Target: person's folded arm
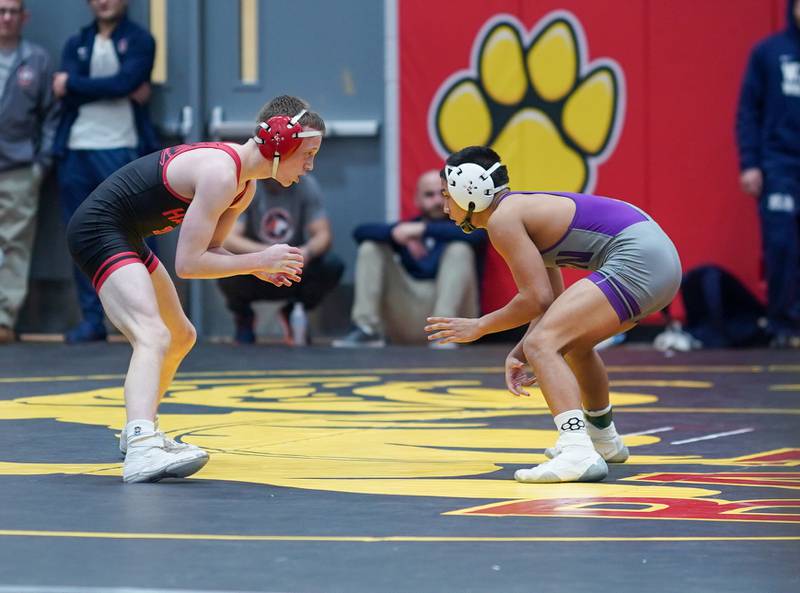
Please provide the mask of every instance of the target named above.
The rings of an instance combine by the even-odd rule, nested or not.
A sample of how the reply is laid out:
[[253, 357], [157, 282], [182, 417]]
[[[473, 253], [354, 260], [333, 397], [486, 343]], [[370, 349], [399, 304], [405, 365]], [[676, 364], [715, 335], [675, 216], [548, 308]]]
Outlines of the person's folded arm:
[[140, 36], [131, 41], [125, 58], [120, 60], [120, 68], [117, 74], [111, 76], [99, 77], [84, 76], [67, 69], [69, 75], [67, 82], [68, 96], [73, 93], [84, 99], [106, 99], [126, 97], [134, 91], [143, 83], [149, 81], [155, 58], [155, 42], [150, 36]]
[[377, 223], [366, 223], [360, 225], [353, 230], [353, 237], [356, 242], [360, 243], [366, 240], [381, 242], [392, 242], [391, 232], [395, 224]]
[[457, 240], [469, 242], [473, 247], [478, 247], [486, 242], [486, 233], [481, 229], [468, 234], [463, 232], [458, 226], [451, 221], [427, 221], [425, 228], [424, 237], [430, 237], [439, 241], [450, 241]]

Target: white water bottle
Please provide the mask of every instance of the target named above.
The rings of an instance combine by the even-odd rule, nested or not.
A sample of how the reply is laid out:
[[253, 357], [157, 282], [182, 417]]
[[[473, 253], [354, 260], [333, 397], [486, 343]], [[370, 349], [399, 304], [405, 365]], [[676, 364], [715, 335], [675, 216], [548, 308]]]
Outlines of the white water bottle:
[[305, 346], [307, 342], [308, 326], [307, 317], [302, 303], [296, 302], [293, 306], [289, 318], [289, 322], [291, 330], [293, 346]]

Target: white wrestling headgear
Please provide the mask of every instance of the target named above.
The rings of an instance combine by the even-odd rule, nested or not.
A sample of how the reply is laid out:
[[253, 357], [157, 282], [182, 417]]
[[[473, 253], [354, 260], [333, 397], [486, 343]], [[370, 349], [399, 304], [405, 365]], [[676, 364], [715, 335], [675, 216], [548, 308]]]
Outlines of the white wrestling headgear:
[[457, 166], [445, 166], [445, 173], [448, 193], [453, 199], [467, 214], [462, 222], [458, 223], [464, 232], [469, 233], [476, 229], [471, 222], [471, 216], [473, 212], [481, 212], [490, 206], [496, 193], [508, 187], [508, 183], [495, 188], [491, 174], [503, 164], [498, 161], [487, 170], [480, 165], [473, 163], [463, 163]]

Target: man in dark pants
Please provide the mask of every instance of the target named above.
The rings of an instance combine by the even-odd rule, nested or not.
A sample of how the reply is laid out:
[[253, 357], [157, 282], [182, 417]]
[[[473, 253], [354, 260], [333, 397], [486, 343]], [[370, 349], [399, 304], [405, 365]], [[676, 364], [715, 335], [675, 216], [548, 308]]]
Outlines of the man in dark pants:
[[259, 251], [273, 244], [285, 243], [302, 249], [305, 263], [301, 282], [288, 287], [278, 287], [267, 283], [249, 274], [219, 279], [219, 286], [235, 319], [235, 342], [247, 344], [255, 342], [255, 318], [252, 303], [258, 301], [289, 301], [279, 310], [286, 343], [293, 343], [289, 323], [290, 312], [295, 303], [301, 303], [306, 311], [315, 308], [329, 292], [337, 286], [344, 270], [344, 265], [340, 258], [329, 252], [332, 239], [330, 224], [324, 208], [322, 193], [318, 183], [310, 174], [287, 189], [271, 179], [259, 181], [252, 203], [238, 221], [225, 242], [224, 247], [234, 253], [246, 253]]
[[738, 109], [736, 129], [741, 168], [740, 183], [743, 191], [759, 199], [759, 211], [768, 285], [767, 315], [773, 347], [784, 348], [789, 347], [800, 348], [800, 0], [787, 0], [787, 27], [785, 31], [766, 38], [756, 45], [751, 54], [742, 86]]
[[[127, 0], [89, 0], [88, 4], [96, 17], [94, 22], [68, 40], [62, 53], [61, 71], [54, 76], [53, 93], [62, 100], [63, 112], [54, 143], [54, 152], [59, 159], [58, 166], [62, 216], [66, 224], [83, 201], [105, 178], [130, 161], [160, 147], [145, 107], [151, 91], [149, 82], [155, 54], [155, 41], [147, 31], [127, 18]], [[67, 332], [65, 338], [68, 344], [106, 339], [103, 309], [97, 295], [86, 277], [75, 267], [75, 274], [82, 320], [78, 326]]]
[[50, 58], [44, 49], [23, 39], [22, 29], [29, 16], [22, 0], [0, 0], [0, 122], [0, 243], [0, 345], [16, 340], [14, 325], [26, 296], [39, 200], [39, 187], [43, 174], [51, 163], [51, 149], [57, 118], [56, 109], [51, 89], [52, 67]]

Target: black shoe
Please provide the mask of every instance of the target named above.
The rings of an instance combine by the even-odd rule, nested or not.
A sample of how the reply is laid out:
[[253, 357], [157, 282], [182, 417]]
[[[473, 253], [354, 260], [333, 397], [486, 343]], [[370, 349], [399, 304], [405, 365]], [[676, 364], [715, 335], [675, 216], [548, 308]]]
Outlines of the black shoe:
[[358, 326], [355, 326], [350, 332], [341, 338], [337, 339], [332, 342], [332, 347], [343, 348], [356, 348], [365, 347], [380, 348], [385, 346], [386, 342], [382, 335], [377, 332], [372, 332]]
[[78, 325], [65, 333], [65, 342], [69, 344], [77, 344], [98, 341], [105, 341], [107, 337], [107, 333], [104, 326], [97, 326], [87, 321], [83, 321]]

